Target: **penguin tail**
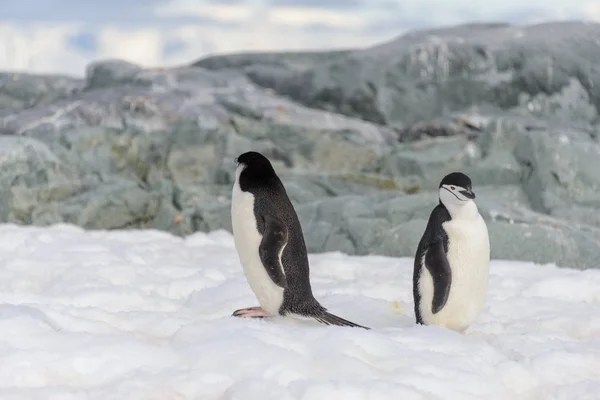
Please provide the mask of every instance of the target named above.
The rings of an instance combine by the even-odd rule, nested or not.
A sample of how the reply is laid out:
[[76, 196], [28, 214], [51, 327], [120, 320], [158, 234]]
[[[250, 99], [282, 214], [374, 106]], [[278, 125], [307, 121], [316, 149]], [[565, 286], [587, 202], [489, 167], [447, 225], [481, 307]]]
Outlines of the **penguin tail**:
[[356, 327], [365, 329], [370, 331], [370, 328], [356, 324], [350, 321], [344, 319], [328, 312], [324, 311], [321, 315], [313, 317], [319, 322], [328, 325], [332, 325], [350, 327]]

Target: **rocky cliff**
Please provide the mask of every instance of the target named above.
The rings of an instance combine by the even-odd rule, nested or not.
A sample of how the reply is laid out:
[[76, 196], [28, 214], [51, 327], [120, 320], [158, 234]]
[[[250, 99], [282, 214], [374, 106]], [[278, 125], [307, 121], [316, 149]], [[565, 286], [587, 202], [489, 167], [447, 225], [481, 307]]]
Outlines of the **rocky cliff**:
[[323, 53], [239, 54], [205, 58], [185, 67], [148, 70], [116, 59], [90, 64], [84, 79], [9, 73], [0, 73], [0, 221], [36, 225], [71, 223], [90, 229], [153, 228], [180, 234], [230, 227], [229, 203], [235, 156], [250, 149], [264, 152], [273, 162], [298, 210], [310, 252], [332, 251], [412, 257], [430, 211], [437, 201], [436, 187], [443, 174], [459, 169], [472, 177], [480, 210], [488, 222], [494, 258], [528, 260], [579, 268], [600, 267], [600, 131], [598, 124], [600, 95], [600, 24], [572, 22], [519, 27], [500, 24], [479, 24], [413, 32], [372, 48]]

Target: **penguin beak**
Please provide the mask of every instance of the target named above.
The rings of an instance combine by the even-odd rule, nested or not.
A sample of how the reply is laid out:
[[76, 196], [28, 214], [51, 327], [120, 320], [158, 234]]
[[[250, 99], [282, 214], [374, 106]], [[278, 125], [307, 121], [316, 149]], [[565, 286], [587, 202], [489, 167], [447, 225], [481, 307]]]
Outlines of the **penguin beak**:
[[469, 199], [475, 199], [476, 197], [475, 193], [470, 189], [466, 189], [468, 190], [462, 190], [458, 193], [460, 193], [464, 196]]

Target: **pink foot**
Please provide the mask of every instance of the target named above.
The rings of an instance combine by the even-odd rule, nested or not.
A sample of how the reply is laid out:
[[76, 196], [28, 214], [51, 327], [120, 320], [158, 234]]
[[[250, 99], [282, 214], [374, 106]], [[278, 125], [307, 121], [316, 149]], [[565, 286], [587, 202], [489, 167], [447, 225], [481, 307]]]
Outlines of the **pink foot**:
[[256, 306], [257, 307], [251, 307], [247, 308], [239, 309], [233, 312], [232, 316], [239, 317], [248, 318], [260, 318], [269, 317], [270, 315], [269, 313], [265, 311], [260, 307]]

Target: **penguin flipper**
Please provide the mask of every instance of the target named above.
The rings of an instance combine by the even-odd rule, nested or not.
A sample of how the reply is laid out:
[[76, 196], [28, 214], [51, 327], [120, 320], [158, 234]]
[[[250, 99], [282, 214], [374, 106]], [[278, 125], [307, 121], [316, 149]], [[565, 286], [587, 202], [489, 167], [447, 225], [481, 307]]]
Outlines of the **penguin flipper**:
[[452, 278], [451, 270], [442, 241], [435, 241], [428, 249], [425, 256], [425, 264], [433, 279], [433, 283], [434, 291], [432, 305], [432, 313], [435, 314], [441, 310], [448, 300]]
[[264, 216], [264, 230], [261, 242], [259, 246], [259, 255], [263, 265], [272, 281], [277, 285], [283, 288], [287, 286], [287, 281], [281, 259], [281, 255], [287, 243], [288, 237], [287, 227], [279, 220], [271, 216]]

